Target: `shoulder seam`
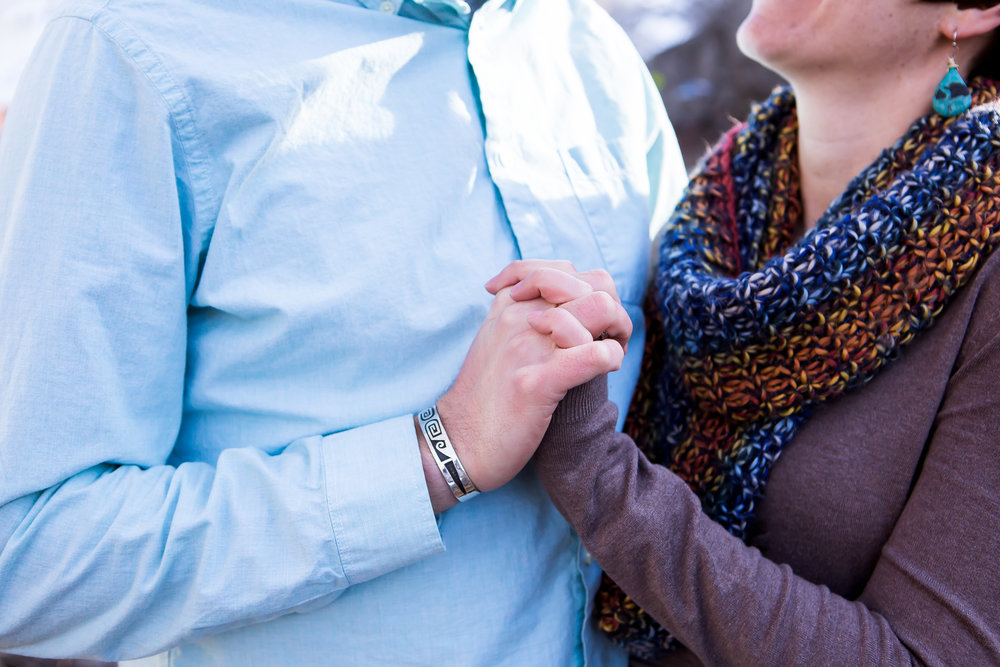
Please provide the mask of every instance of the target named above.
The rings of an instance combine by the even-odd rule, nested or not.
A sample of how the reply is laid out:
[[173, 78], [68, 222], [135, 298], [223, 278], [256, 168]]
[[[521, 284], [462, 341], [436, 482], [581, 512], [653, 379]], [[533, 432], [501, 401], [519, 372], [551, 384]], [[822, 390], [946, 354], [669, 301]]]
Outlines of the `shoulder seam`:
[[112, 13], [109, 8], [110, 0], [106, 1], [91, 17], [70, 17], [86, 20], [120, 50], [143, 76], [163, 103], [181, 152], [181, 161], [190, 178], [194, 194], [195, 217], [200, 220], [211, 218], [210, 212], [220, 200], [212, 185], [203, 135], [197, 123], [192, 104], [182, 86], [175, 80], [158, 54], [125, 23]]

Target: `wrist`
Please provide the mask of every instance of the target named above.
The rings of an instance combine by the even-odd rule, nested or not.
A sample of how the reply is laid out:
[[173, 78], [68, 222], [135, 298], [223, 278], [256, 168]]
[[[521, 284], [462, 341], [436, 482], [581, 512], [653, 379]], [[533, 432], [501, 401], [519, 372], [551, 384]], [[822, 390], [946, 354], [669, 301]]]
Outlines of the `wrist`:
[[443, 427], [447, 430], [453, 447], [468, 474], [480, 492], [491, 491], [502, 485], [505, 480], [498, 483], [493, 479], [490, 468], [484, 469], [481, 461], [483, 450], [483, 437], [477, 431], [471, 420], [462, 417], [468, 413], [469, 409], [456, 399], [452, 391], [443, 394], [436, 404]]
[[428, 492], [434, 512], [438, 514], [450, 508], [459, 502], [451, 491], [437, 466], [434, 462], [432, 454], [421, 429], [416, 415], [414, 415], [413, 421], [421, 457], [421, 461]]
[[568, 391], [553, 415], [552, 424], [565, 425], [579, 423], [604, 406], [608, 399], [607, 376], [601, 375], [583, 384]]

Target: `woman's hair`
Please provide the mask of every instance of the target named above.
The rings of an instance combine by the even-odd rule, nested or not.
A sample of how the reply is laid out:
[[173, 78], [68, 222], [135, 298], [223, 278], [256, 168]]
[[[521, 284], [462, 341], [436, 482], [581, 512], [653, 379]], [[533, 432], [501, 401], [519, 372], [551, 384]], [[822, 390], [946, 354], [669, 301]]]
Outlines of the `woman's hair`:
[[[995, 30], [991, 42], [979, 57], [974, 65], [970, 74], [974, 76], [984, 76], [1000, 82], [1000, 30]], [[959, 9], [985, 9], [1000, 5], [1000, 0], [921, 0], [925, 2], [952, 2], [957, 5]]]

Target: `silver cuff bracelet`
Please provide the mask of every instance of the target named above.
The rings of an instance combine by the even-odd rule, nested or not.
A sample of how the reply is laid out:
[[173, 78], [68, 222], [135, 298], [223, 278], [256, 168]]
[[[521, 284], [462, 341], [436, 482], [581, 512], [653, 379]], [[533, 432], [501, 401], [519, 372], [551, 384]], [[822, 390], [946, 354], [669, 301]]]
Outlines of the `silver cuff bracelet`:
[[448, 437], [436, 408], [433, 406], [417, 414], [418, 423], [429, 446], [433, 458], [449, 487], [457, 499], [462, 502], [466, 501], [479, 494], [479, 491], [463, 467]]

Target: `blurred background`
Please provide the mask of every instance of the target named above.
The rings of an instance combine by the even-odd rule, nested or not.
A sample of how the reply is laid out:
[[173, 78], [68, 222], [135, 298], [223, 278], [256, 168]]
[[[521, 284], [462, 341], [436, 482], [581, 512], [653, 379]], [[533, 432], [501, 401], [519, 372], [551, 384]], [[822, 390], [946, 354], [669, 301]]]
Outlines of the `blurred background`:
[[[652, 72], [678, 136], [689, 169], [715, 140], [738, 119], [745, 118], [752, 101], [763, 99], [779, 81], [776, 76], [741, 55], [735, 44], [735, 31], [749, 9], [751, 0], [597, 0], [628, 32]], [[22, 68], [47, 19], [54, 10], [57, 0], [0, 0], [0, 133], [6, 108], [12, 98]], [[0, 667], [90, 667], [100, 664], [81, 661], [43, 661], [0, 654]]]
[[735, 43], [736, 30], [749, 11], [751, 0], [597, 0], [627, 31], [653, 74], [676, 132], [689, 169], [734, 121], [745, 119], [752, 102], [764, 99], [781, 81], [776, 75], [742, 55]]

